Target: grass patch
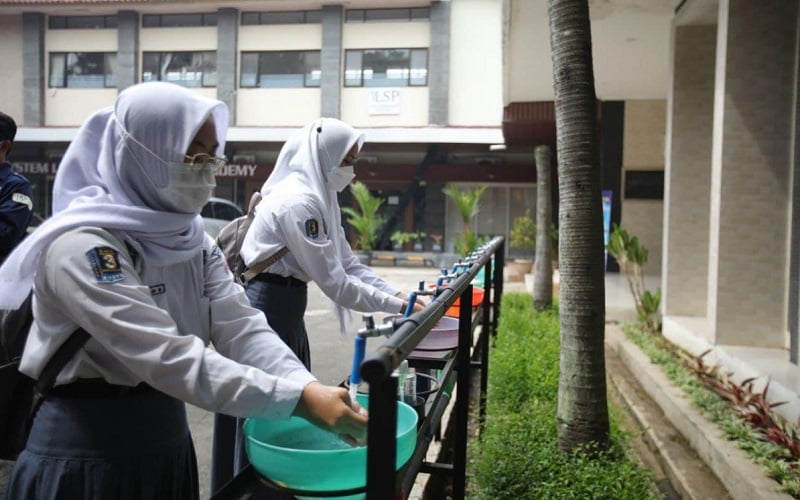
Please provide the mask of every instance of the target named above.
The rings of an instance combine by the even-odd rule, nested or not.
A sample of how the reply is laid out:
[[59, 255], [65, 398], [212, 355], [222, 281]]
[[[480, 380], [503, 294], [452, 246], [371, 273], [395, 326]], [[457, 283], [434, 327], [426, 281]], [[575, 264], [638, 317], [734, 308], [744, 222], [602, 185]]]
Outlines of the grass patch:
[[503, 294], [497, 344], [490, 352], [486, 423], [479, 440], [471, 441], [468, 456], [473, 457], [468, 467], [469, 485], [469, 499], [496, 499], [659, 498], [651, 472], [638, 461], [630, 447], [631, 436], [620, 429], [615, 409], [611, 408], [611, 445], [608, 451], [601, 453], [582, 452], [567, 454], [558, 451], [556, 422], [559, 367], [559, 320], [557, 311], [535, 312], [530, 294]]

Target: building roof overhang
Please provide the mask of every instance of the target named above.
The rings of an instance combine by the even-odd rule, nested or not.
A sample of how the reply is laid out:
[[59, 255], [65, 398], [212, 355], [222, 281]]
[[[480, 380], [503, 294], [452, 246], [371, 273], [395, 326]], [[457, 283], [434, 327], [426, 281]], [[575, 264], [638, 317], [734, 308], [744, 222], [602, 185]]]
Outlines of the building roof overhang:
[[[366, 141], [373, 144], [382, 143], [397, 144], [418, 143], [485, 144], [500, 144], [504, 142], [502, 127], [408, 127], [358, 128], [365, 133]], [[230, 127], [228, 131], [227, 142], [273, 143], [278, 142], [285, 142], [293, 132], [298, 131], [297, 127]], [[78, 127], [19, 127], [14, 142], [71, 142], [77, 133]]]

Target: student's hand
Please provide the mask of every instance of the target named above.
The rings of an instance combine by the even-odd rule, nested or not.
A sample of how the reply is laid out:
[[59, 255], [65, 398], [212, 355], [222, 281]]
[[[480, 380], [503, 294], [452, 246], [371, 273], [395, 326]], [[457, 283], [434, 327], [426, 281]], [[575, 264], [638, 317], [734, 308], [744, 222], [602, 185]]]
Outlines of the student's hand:
[[324, 385], [317, 381], [306, 384], [299, 402], [294, 411], [294, 415], [304, 418], [317, 426], [337, 434], [344, 440], [351, 444], [363, 443], [366, 439], [368, 413], [355, 401], [351, 401], [348, 391], [344, 388]]
[[[412, 313], [422, 311], [427, 304], [427, 302], [423, 296], [417, 296], [414, 305]], [[395, 296], [404, 300], [404, 303], [402, 308], [401, 313], [405, 313], [408, 303], [410, 297], [402, 291], [396, 294]]]

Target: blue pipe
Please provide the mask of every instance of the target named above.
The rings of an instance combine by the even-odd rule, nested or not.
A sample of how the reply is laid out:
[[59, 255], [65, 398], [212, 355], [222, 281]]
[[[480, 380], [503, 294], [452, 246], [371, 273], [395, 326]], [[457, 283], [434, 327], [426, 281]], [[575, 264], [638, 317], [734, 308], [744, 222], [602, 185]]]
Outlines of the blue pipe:
[[349, 379], [350, 387], [357, 387], [361, 382], [360, 366], [364, 360], [366, 344], [366, 337], [356, 336], [355, 340], [353, 362], [350, 377]]

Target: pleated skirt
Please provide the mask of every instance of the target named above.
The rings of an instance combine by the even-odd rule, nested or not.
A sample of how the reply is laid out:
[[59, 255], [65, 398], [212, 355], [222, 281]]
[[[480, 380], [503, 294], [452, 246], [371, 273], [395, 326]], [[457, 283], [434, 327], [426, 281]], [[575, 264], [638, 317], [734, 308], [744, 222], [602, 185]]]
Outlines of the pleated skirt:
[[6, 500], [35, 499], [106, 500], [199, 499], [199, 487], [196, 457], [188, 425], [184, 402], [149, 388], [111, 397], [99, 398], [47, 396], [36, 415], [26, 447], [16, 461], [6, 493]]

